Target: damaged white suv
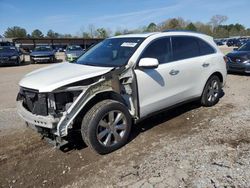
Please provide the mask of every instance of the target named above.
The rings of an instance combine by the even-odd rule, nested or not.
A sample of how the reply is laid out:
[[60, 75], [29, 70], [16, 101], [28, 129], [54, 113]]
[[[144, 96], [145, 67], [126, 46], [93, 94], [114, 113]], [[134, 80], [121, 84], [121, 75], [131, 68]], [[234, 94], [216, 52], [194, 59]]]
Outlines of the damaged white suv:
[[99, 43], [84, 54], [73, 63], [63, 63], [40, 69], [26, 75], [20, 82], [20, 91], [17, 97], [17, 104], [18, 114], [31, 126], [44, 136], [49, 138], [59, 145], [66, 142], [71, 131], [80, 130], [84, 142], [97, 152], [103, 154], [111, 152], [121, 147], [127, 142], [131, 129], [131, 125], [143, 119], [153, 113], [184, 102], [199, 99], [204, 106], [213, 106], [219, 101], [226, 78], [226, 67], [224, 56], [217, 47], [212, 38], [203, 34], [181, 31], [169, 31], [165, 32], [127, 35], [109, 38]]

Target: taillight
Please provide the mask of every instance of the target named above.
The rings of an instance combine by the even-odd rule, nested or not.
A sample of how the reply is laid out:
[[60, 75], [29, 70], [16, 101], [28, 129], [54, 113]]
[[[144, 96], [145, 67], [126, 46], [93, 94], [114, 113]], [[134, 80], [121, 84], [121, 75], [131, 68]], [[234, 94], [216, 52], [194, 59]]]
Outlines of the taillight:
[[226, 64], [229, 60], [228, 58], [229, 57], [225, 56], [223, 58]]

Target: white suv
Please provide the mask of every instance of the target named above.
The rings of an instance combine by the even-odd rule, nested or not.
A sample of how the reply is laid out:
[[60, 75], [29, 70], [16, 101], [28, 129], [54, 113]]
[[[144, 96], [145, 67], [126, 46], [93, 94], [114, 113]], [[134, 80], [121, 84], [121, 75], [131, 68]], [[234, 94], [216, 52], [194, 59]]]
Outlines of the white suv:
[[100, 154], [109, 153], [123, 146], [128, 140], [132, 124], [147, 117], [153, 113], [191, 100], [200, 100], [203, 106], [213, 106], [219, 101], [226, 78], [226, 64], [223, 56], [211, 37], [199, 33], [180, 31], [127, 35], [109, 38], [101, 42], [86, 52], [73, 63], [63, 63], [42, 68], [26, 75], [20, 82], [20, 91], [17, 98], [18, 110], [19, 115], [31, 126], [44, 136], [50, 138], [59, 146], [68, 141], [72, 131], [81, 131], [82, 137], [86, 144]]

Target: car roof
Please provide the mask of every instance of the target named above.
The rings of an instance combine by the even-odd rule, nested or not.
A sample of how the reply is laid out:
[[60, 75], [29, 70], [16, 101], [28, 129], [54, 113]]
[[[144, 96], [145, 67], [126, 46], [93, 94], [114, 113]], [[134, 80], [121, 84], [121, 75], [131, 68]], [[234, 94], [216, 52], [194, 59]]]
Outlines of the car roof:
[[128, 34], [120, 35], [112, 37], [110, 38], [146, 38], [150, 36], [161, 32], [152, 32], [150, 33], [144, 33], [132, 34]]
[[164, 36], [175, 36], [179, 35], [188, 36], [195, 36], [203, 38], [206, 37], [211, 37], [207, 35], [202, 33], [190, 31], [182, 30], [165, 30], [167, 31], [159, 32], [146, 33], [136, 34], [129, 34], [121, 35], [113, 37], [110, 38], [147, 38], [151, 36], [157, 36], [155, 35]]

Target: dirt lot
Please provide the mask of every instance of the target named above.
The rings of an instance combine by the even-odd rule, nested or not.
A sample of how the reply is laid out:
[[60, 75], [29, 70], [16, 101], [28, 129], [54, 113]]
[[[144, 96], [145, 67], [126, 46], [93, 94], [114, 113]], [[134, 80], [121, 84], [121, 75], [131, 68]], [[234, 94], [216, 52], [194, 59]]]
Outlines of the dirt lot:
[[160, 114], [144, 121], [133, 128], [130, 142], [120, 150], [105, 156], [99, 156], [83, 145], [77, 149], [72, 148], [67, 151], [60, 151], [47, 144], [40, 136], [25, 126], [24, 122], [17, 116], [15, 106], [15, 99], [18, 89], [17, 83], [24, 75], [32, 70], [48, 65], [28, 65], [17, 67], [0, 67], [0, 74], [0, 177], [0, 187], [109, 187], [154, 187], [250, 187], [250, 88], [250, 77], [245, 75], [228, 75], [227, 84], [224, 89], [225, 95], [215, 107], [207, 108], [201, 107], [195, 102]]

